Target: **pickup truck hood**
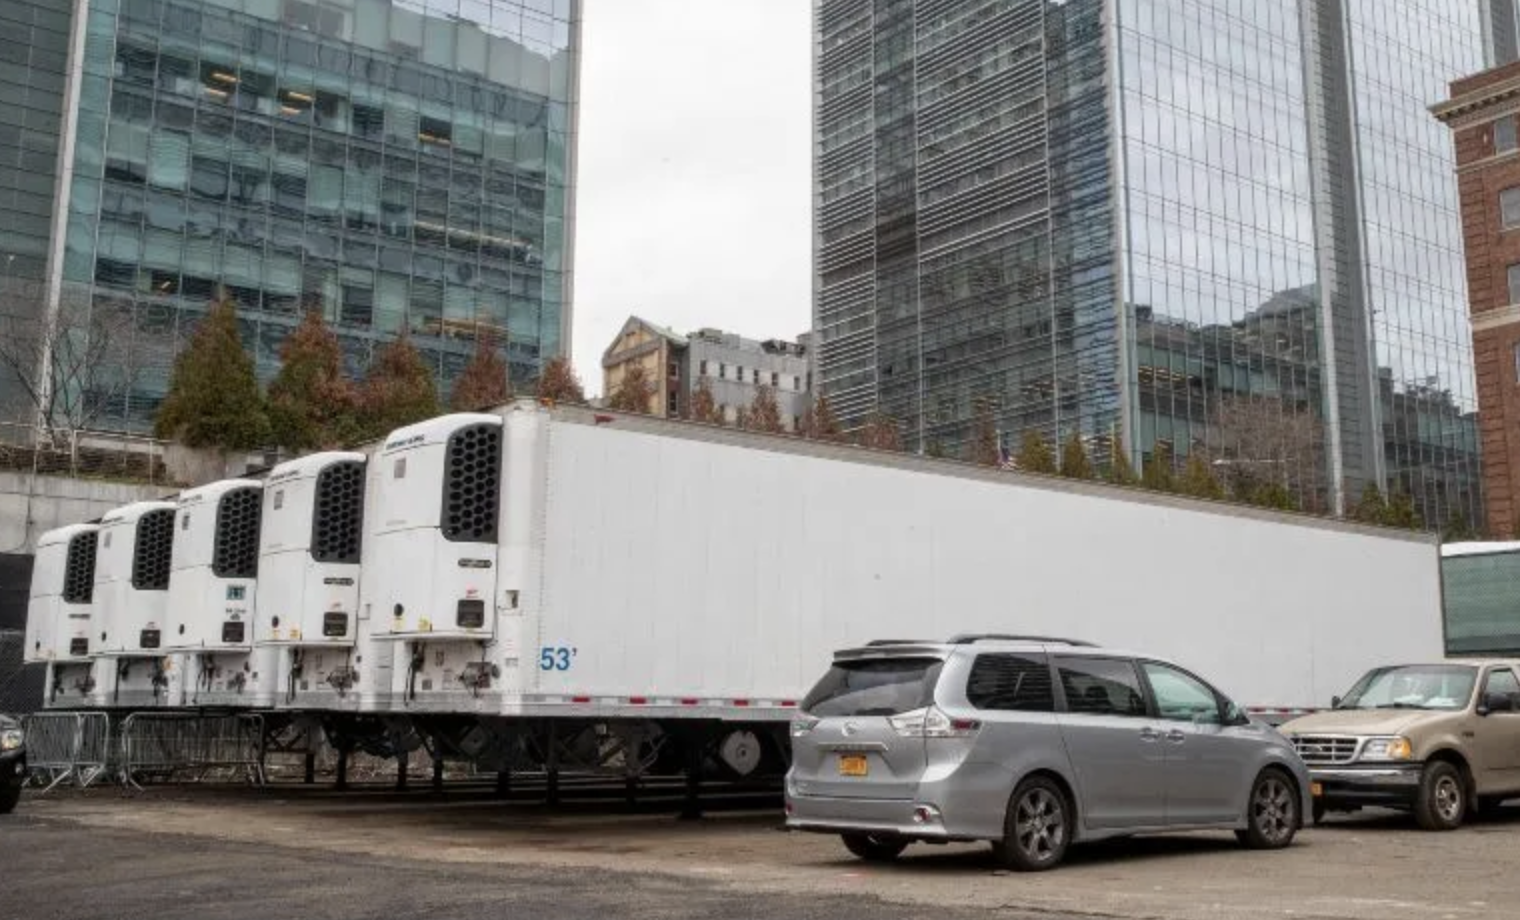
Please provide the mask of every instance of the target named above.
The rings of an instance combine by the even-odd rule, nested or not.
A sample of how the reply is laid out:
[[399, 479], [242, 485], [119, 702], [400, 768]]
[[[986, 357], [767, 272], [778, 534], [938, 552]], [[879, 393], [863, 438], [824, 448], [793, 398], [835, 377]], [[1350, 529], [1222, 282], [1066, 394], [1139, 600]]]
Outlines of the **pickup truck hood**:
[[1295, 719], [1281, 726], [1280, 730], [1284, 735], [1305, 734], [1337, 734], [1358, 736], [1379, 735], [1398, 735], [1418, 722], [1429, 720], [1432, 716], [1447, 715], [1451, 713], [1413, 710], [1361, 710], [1347, 709], [1326, 711]]

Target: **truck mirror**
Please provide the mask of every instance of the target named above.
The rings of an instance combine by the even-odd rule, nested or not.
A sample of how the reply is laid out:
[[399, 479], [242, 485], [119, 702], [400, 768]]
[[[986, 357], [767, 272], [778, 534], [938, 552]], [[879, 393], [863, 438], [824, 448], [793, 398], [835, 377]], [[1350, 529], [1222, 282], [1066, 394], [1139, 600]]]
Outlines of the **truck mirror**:
[[1342, 697], [1338, 696], [1333, 696], [1331, 700], [1331, 708], [1339, 708], [1342, 701]]

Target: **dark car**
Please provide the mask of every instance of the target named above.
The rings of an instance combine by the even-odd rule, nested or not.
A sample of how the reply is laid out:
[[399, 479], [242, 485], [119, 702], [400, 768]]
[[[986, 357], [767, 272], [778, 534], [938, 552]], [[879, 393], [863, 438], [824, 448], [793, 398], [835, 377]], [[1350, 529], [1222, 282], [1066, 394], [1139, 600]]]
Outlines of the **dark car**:
[[21, 723], [8, 715], [0, 714], [0, 815], [8, 814], [13, 811], [19, 800], [22, 788], [27, 778], [26, 753]]

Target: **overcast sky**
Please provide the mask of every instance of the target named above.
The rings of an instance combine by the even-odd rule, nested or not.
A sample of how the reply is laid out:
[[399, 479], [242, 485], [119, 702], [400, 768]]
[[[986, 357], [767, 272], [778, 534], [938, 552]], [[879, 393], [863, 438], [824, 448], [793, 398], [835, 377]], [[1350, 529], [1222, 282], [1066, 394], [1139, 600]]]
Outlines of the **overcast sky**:
[[811, 91], [811, 1], [805, 0], [584, 0], [573, 360], [589, 394], [601, 391], [600, 355], [630, 313], [683, 331], [711, 325], [755, 338], [794, 337], [810, 325]]

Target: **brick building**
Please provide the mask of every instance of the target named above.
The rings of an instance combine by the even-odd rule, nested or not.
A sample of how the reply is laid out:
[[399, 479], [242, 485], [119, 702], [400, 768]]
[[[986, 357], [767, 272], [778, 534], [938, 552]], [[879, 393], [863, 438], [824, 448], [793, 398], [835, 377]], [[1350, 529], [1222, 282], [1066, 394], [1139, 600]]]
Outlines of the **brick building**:
[[1451, 98], [1431, 108], [1435, 115], [1453, 130], [1462, 220], [1478, 398], [1483, 480], [1489, 535], [1499, 538], [1520, 534], [1520, 62], [1511, 63], [1451, 83]]

